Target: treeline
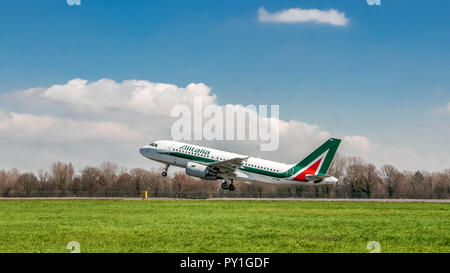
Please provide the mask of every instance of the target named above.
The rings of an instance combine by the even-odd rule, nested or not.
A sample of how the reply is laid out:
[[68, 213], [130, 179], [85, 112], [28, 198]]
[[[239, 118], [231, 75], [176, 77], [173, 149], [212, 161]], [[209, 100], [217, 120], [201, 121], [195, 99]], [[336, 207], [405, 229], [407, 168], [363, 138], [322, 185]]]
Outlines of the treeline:
[[411, 172], [401, 171], [390, 165], [385, 165], [378, 169], [373, 165], [365, 162], [360, 158], [336, 156], [328, 173], [338, 178], [341, 182], [337, 185], [277, 185], [254, 182], [250, 183], [235, 181], [236, 191], [232, 192], [221, 190], [219, 181], [206, 181], [188, 176], [181, 172], [176, 174], [172, 177], [162, 177], [159, 171], [150, 171], [139, 168], [129, 170], [119, 167], [116, 163], [104, 162], [98, 167], [86, 167], [78, 173], [70, 163], [54, 162], [49, 170], [39, 170], [35, 173], [31, 172], [24, 172], [14, 169], [8, 171], [0, 170], [0, 193], [2, 197], [124, 197], [137, 197], [146, 189], [151, 197], [204, 198], [223, 197], [302, 198], [408, 198], [450, 198], [450, 169], [442, 172], [429, 172], [421, 171]]

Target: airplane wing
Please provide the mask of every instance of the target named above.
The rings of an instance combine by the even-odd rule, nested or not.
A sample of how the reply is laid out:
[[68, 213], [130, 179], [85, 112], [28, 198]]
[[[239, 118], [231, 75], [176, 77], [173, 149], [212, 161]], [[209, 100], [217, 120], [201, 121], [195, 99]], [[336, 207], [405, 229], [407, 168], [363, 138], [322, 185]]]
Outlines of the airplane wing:
[[216, 162], [208, 164], [208, 168], [212, 168], [218, 172], [222, 173], [226, 173], [229, 177], [236, 177], [235, 170], [243, 166], [243, 162], [249, 157], [244, 157], [246, 158], [235, 158], [219, 162]]

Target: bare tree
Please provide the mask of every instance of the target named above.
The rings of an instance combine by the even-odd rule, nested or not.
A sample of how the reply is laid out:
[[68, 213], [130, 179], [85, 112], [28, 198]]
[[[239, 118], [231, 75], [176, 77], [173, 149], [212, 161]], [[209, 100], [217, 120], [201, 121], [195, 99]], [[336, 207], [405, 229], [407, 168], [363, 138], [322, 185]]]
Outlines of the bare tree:
[[65, 195], [66, 185], [72, 180], [74, 173], [74, 169], [71, 163], [67, 164], [60, 162], [55, 162], [54, 164], [53, 162], [51, 169], [52, 175], [52, 179], [60, 193], [64, 196]]
[[446, 170], [442, 173], [437, 173], [433, 174], [432, 178], [433, 180], [433, 197], [436, 198], [450, 198], [450, 169]]
[[148, 190], [150, 186], [150, 181], [151, 173], [148, 171], [141, 168], [135, 168], [130, 171], [130, 174], [134, 183], [135, 189], [135, 195], [138, 196], [140, 195], [142, 190]]
[[112, 189], [113, 193], [120, 196], [123, 195], [127, 196], [132, 195], [134, 195], [135, 191], [135, 185], [134, 185], [132, 177], [128, 173], [124, 172], [122, 172], [118, 177], [116, 181], [112, 184]]
[[404, 175], [394, 167], [391, 165], [383, 165], [381, 168], [382, 180], [389, 198], [392, 198], [398, 191], [404, 178]]
[[151, 195], [157, 197], [162, 187], [165, 180], [159, 173], [151, 173], [149, 179], [149, 190]]
[[[201, 181], [203, 191], [204, 191], [206, 197], [210, 198], [213, 197], [214, 194], [218, 193], [219, 189], [221, 189], [221, 187], [219, 183], [214, 183], [214, 181]], [[237, 182], [239, 183], [236, 187], [237, 190], [239, 190], [241, 186], [243, 186], [246, 184]]]
[[345, 168], [347, 164], [346, 158], [340, 155], [341, 154], [336, 154], [329, 168], [328, 173], [328, 174], [337, 178], [340, 180], [341, 180], [344, 178], [345, 174]]
[[0, 190], [3, 197], [7, 197], [10, 196], [17, 178], [18, 178], [19, 174], [17, 169], [13, 169], [13, 170], [8, 172], [1, 170], [0, 173]]
[[289, 197], [300, 197], [302, 196], [303, 188], [302, 186], [290, 185], [285, 185], [286, 196], [287, 195]]
[[348, 191], [350, 195], [349, 197], [361, 197], [363, 178], [362, 178], [364, 171], [364, 161], [360, 158], [353, 157], [351, 158], [347, 158], [346, 174], [343, 183], [346, 191]]
[[375, 166], [371, 164], [367, 164], [364, 169], [364, 174], [363, 178], [364, 186], [362, 189], [363, 192], [365, 192], [368, 198], [371, 198], [375, 191], [377, 187], [380, 183], [380, 179], [377, 170]]
[[117, 179], [117, 175], [119, 168], [120, 167], [116, 164], [108, 161], [107, 162], [103, 162], [100, 167], [100, 169], [104, 178], [105, 178], [106, 182], [105, 188], [103, 190], [105, 193], [107, 195], [109, 188], [115, 181]]
[[416, 172], [412, 174], [408, 174], [408, 187], [406, 190], [406, 194], [411, 197], [415, 198], [419, 198], [423, 197], [423, 192], [425, 181], [425, 179], [423, 175], [420, 171], [416, 171]]
[[182, 173], [178, 173], [176, 174], [175, 174], [172, 180], [172, 189], [174, 192], [176, 197], [178, 198], [182, 198], [184, 193], [185, 193], [192, 181], [186, 174]]
[[349, 158], [349, 162], [346, 169], [346, 174], [344, 180], [343, 179], [345, 186], [351, 191], [351, 197], [364, 197], [371, 198], [374, 191], [380, 183], [380, 179], [377, 170], [375, 166], [371, 164], [366, 164], [362, 159], [358, 158]]
[[276, 194], [278, 197], [282, 197], [286, 198], [287, 197], [291, 197], [289, 190], [289, 185], [281, 185], [277, 186]]
[[105, 177], [104, 177], [102, 172], [97, 168], [93, 167], [85, 167], [82, 172], [81, 175], [81, 184], [82, 190], [86, 192], [90, 195], [92, 195], [102, 191], [103, 187], [105, 187], [107, 183]]
[[218, 196], [273, 197], [329, 197], [333, 196], [358, 198], [363, 197], [372, 198], [385, 197], [394, 198], [399, 196], [414, 198], [450, 198], [450, 170], [431, 173], [423, 171], [418, 171], [414, 173], [401, 172], [391, 165], [384, 165], [378, 170], [374, 165], [366, 163], [360, 158], [336, 156], [330, 167], [329, 174], [340, 179], [339, 185], [317, 185], [313, 186], [295, 185], [272, 185], [258, 182], [248, 183], [236, 180], [236, 191], [232, 192], [220, 190], [220, 183], [213, 181], [208, 181], [188, 176], [184, 173], [178, 173], [172, 178], [162, 177], [157, 173], [138, 168], [128, 171], [110, 162], [104, 162], [98, 167], [85, 167], [80, 174], [76, 175], [72, 165], [59, 162], [52, 164], [50, 172], [42, 169], [38, 170], [37, 177], [32, 173], [25, 173], [21, 174], [19, 170], [13, 169], [7, 172], [0, 170], [0, 194], [5, 197], [17, 195], [32, 196], [41, 196], [51, 193], [54, 188], [57, 195], [63, 196], [67, 193], [76, 196], [84, 194], [102, 196], [120, 195], [133, 196], [140, 196], [142, 190], [150, 190], [150, 196], [168, 196], [202, 198]]
[[81, 178], [79, 175], [75, 175], [72, 180], [68, 183], [67, 188], [70, 192], [72, 194], [70, 195], [74, 197], [78, 196], [82, 189], [82, 185]]
[[39, 169], [37, 172], [38, 176], [38, 191], [40, 196], [44, 195], [45, 192], [50, 192], [51, 190], [49, 183], [50, 177], [50, 173], [47, 171], [43, 169]]
[[345, 195], [345, 189], [343, 181], [345, 177], [345, 171], [347, 163], [347, 158], [339, 154], [336, 154], [331, 164], [329, 169], [328, 174], [335, 177], [340, 181], [337, 185], [322, 185], [322, 191], [325, 197], [329, 198], [330, 197], [332, 192], [334, 191], [334, 193], [340, 197]]
[[38, 181], [36, 177], [33, 173], [22, 173], [18, 178], [15, 184], [15, 188], [18, 190], [19, 194], [21, 193], [27, 197], [31, 196], [31, 193], [37, 189], [38, 187]]

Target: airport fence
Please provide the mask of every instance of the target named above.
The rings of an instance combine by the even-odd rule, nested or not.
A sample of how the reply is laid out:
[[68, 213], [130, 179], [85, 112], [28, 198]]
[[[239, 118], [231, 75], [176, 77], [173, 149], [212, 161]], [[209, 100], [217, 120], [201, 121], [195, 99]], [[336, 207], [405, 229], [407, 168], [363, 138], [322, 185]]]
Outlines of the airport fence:
[[[311, 193], [283, 194], [271, 192], [230, 192], [226, 190], [220, 190], [216, 192], [185, 192], [181, 193], [167, 192], [159, 192], [155, 194], [154, 192], [147, 190], [149, 199], [154, 198], [171, 198], [194, 199], [228, 198], [282, 198], [286, 199], [299, 198], [320, 198], [325, 199], [329, 198], [338, 199], [450, 199], [450, 195], [443, 195], [436, 197], [417, 196], [406, 193], [399, 193], [394, 196], [390, 197], [382, 195], [368, 197], [366, 193], [340, 194], [333, 194], [325, 196], [321, 194]], [[3, 197], [20, 198], [56, 198], [61, 197], [68, 198], [68, 197], [77, 198], [141, 198], [142, 193], [117, 191], [105, 192], [97, 192], [81, 191], [76, 193], [66, 192], [45, 192], [27, 193], [19, 191], [14, 191]]]

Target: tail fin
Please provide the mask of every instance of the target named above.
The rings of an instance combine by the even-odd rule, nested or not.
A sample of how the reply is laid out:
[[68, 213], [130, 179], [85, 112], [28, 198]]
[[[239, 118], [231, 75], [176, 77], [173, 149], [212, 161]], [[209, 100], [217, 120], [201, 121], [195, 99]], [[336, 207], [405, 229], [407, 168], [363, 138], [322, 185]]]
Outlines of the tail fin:
[[327, 172], [338, 148], [341, 141], [340, 139], [332, 138], [328, 140], [305, 158], [290, 169], [288, 170], [287, 175], [291, 180], [302, 181], [307, 182], [306, 175], [326, 175]]

